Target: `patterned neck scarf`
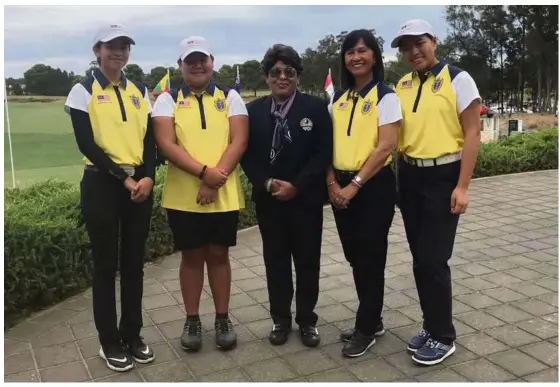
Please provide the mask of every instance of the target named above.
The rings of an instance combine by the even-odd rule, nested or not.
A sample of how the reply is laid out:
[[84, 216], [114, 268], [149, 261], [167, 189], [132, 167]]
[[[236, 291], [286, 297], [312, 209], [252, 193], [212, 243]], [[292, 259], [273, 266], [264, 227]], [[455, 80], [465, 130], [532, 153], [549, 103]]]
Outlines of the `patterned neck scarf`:
[[274, 98], [272, 99], [271, 114], [275, 121], [275, 125], [271, 150], [270, 155], [270, 164], [274, 163], [285, 144], [291, 143], [292, 141], [290, 130], [286, 118], [295, 98], [296, 93], [295, 92], [282, 104], [278, 104]]

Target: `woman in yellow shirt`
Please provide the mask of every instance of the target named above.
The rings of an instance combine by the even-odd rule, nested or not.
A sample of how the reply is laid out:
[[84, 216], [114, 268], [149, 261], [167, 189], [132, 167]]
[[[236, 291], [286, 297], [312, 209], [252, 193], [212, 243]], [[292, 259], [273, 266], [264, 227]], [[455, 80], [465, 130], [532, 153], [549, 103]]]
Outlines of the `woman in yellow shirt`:
[[383, 334], [382, 312], [384, 293], [384, 274], [387, 257], [388, 237], [395, 211], [396, 195], [395, 178], [390, 166], [391, 153], [397, 143], [398, 131], [402, 118], [399, 100], [394, 91], [383, 83], [384, 71], [381, 51], [375, 37], [368, 30], [357, 30], [349, 33], [343, 42], [340, 55], [341, 61], [343, 90], [334, 93], [330, 106], [334, 130], [334, 143], [333, 164], [328, 173], [327, 184], [337, 226], [345, 257], [352, 267], [359, 304], [354, 328], [342, 333], [341, 339], [347, 342], [342, 350], [343, 356], [356, 357], [363, 355], [376, 341], [375, 337]]
[[436, 52], [437, 42], [431, 25], [423, 20], [410, 20], [402, 25], [391, 46], [400, 50], [404, 59], [414, 70], [399, 81], [396, 87], [403, 108], [403, 126], [399, 140], [399, 203], [413, 260], [413, 269], [424, 320], [422, 330], [408, 343], [408, 350], [414, 353], [412, 358], [415, 362], [426, 365], [438, 364], [454, 353], [456, 332], [452, 322], [452, 285], [450, 268], [448, 262], [452, 255], [455, 236], [460, 214], [465, 212], [469, 202], [467, 191], [476, 161], [480, 139], [480, 97], [475, 83], [468, 73], [437, 59]]
[[[133, 368], [133, 360], [140, 363], [148, 363], [154, 360], [154, 353], [141, 339], [142, 316], [141, 305], [143, 289], [143, 269], [145, 246], [149, 230], [153, 202], [152, 189], [154, 182], [155, 145], [150, 112], [151, 108], [147, 89], [144, 85], [127, 79], [121, 71], [129, 59], [130, 47], [134, 41], [121, 25], [111, 24], [100, 28], [94, 40], [94, 50], [99, 66], [92, 74], [74, 86], [68, 96], [65, 107], [71, 118], [78, 147], [85, 157], [86, 164], [81, 186], [81, 196], [82, 212], [91, 242], [93, 261], [93, 315], [101, 346], [99, 353], [111, 370], [126, 371]], [[118, 329], [115, 302], [115, 278], [119, 261], [122, 313]]]
[[237, 165], [247, 146], [248, 128], [247, 110], [241, 97], [236, 91], [220, 87], [212, 81], [214, 58], [207, 42], [203, 37], [192, 36], [181, 43], [179, 64], [185, 84], [179, 89], [161, 94], [156, 101], [153, 112], [157, 145], [169, 162], [161, 205], [167, 209], [169, 225], [173, 234], [176, 249], [183, 252], [179, 275], [187, 317], [181, 338], [181, 345], [185, 351], [198, 351], [202, 344], [202, 329], [199, 314], [200, 299], [204, 281], [204, 267], [206, 263], [216, 311], [215, 328], [217, 346], [224, 350], [233, 348], [237, 342], [237, 337], [228, 314], [231, 283], [231, 271], [228, 250], [236, 244], [237, 226], [240, 210], [245, 204]]

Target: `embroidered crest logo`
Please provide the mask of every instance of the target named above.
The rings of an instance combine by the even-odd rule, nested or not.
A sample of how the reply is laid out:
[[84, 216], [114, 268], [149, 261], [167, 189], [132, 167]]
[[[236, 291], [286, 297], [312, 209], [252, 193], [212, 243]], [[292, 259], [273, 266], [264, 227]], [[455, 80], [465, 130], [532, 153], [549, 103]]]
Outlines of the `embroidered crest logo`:
[[308, 118], [304, 118], [300, 121], [300, 125], [303, 131], [311, 131], [313, 127], [313, 122]]
[[435, 93], [439, 91], [440, 90], [443, 83], [443, 79], [441, 78], [437, 78], [432, 86], [432, 91]]
[[412, 86], [412, 80], [406, 80], [401, 83], [401, 87], [404, 88], [411, 88]]
[[218, 111], [224, 111], [225, 107], [225, 101], [222, 99], [217, 99], [215, 102], [215, 106]]
[[370, 100], [366, 100], [363, 104], [362, 109], [362, 114], [368, 114], [371, 110], [372, 106], [372, 102]]
[[140, 109], [141, 104], [140, 100], [137, 96], [133, 95], [132, 97], [131, 95], [132, 104], [138, 109]]

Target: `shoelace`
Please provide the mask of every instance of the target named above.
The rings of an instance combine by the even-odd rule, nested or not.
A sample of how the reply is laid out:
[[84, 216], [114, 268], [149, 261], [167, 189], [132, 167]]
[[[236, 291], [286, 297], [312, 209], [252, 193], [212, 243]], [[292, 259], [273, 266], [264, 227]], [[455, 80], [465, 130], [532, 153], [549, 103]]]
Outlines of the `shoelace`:
[[418, 336], [424, 338], [422, 337], [426, 337], [428, 336], [428, 332], [426, 330], [422, 329], [419, 333]]
[[428, 339], [428, 340], [425, 345], [426, 346], [430, 348], [435, 349], [439, 347], [440, 343], [437, 341], [432, 339]]
[[202, 327], [200, 321], [194, 322], [186, 321], [184, 327], [184, 329], [186, 329], [188, 333], [188, 335], [197, 335], [201, 334], [202, 330]]
[[224, 319], [222, 320], [217, 320], [215, 323], [215, 328], [220, 331], [225, 332], [229, 332], [233, 330], [233, 326], [232, 322], [228, 319]]

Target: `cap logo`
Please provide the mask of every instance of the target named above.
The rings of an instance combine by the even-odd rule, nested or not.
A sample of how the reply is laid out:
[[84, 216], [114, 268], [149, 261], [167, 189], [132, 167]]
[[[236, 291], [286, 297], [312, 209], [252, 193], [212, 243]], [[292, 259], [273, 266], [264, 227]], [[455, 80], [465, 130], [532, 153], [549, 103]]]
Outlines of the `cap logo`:
[[110, 24], [110, 28], [121, 28], [121, 25], [116, 24], [112, 24], [111, 26]]

